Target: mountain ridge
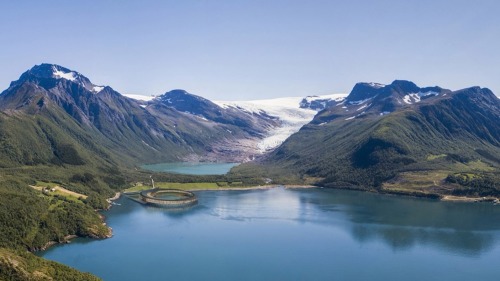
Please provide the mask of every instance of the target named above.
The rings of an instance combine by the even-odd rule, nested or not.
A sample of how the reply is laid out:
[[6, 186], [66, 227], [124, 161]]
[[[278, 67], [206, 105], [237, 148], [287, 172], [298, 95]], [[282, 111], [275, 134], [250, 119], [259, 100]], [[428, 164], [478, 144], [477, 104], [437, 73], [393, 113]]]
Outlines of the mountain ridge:
[[[0, 110], [8, 115], [47, 115], [57, 123], [65, 123], [62, 112], [55, 114], [53, 110], [61, 110], [70, 116], [108, 151], [105, 155], [117, 154], [122, 156], [116, 162], [130, 162], [137, 161], [154, 162], [182, 160], [235, 161], [247, 161], [279, 145], [287, 136], [300, 128], [297, 124], [292, 130], [283, 130], [284, 122], [278, 115], [270, 115], [263, 111], [249, 111], [237, 106], [221, 106], [215, 102], [190, 94], [183, 90], [173, 90], [144, 102], [125, 97], [109, 86], [97, 86], [89, 79], [80, 73], [58, 65], [44, 63], [25, 71], [18, 80], [12, 82], [9, 87], [0, 94]], [[263, 139], [269, 137], [269, 131], [281, 130], [282, 139], [262, 148], [258, 143]], [[300, 118], [308, 121], [313, 118], [311, 114]], [[50, 159], [39, 159], [35, 162], [48, 162]], [[78, 140], [90, 138], [79, 135]], [[86, 143], [93, 142], [87, 139]]]
[[[275, 167], [280, 167], [280, 171], [290, 171], [299, 175], [304, 181], [322, 186], [350, 188], [375, 189], [381, 192], [402, 192], [424, 194], [462, 193], [473, 194], [500, 194], [496, 188], [491, 189], [491, 178], [497, 177], [500, 169], [500, 100], [487, 88], [474, 87], [453, 91], [437, 87], [419, 87], [409, 81], [396, 81], [388, 85], [374, 87], [366, 83], [357, 84], [349, 96], [343, 102], [319, 112], [312, 121], [292, 136], [260, 162], [263, 167], [262, 171], [270, 171]], [[464, 173], [474, 176], [479, 181], [486, 182], [487, 187], [474, 189], [469, 186], [461, 186], [446, 180]], [[409, 178], [419, 177], [425, 172], [439, 172], [440, 177], [422, 187], [411, 186]], [[237, 172], [245, 171], [245, 166], [237, 168]], [[480, 170], [474, 170], [479, 164]]]

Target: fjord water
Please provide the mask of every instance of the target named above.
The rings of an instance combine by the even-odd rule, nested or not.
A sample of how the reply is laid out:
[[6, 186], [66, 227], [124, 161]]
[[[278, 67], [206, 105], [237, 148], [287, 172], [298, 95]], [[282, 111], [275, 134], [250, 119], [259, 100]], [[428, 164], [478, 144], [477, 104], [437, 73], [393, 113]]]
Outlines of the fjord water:
[[452, 203], [433, 200], [398, 197], [344, 190], [275, 188], [268, 190], [233, 191], [198, 191], [199, 204], [189, 209], [172, 211], [142, 205], [125, 198], [118, 199], [119, 205], [104, 213], [107, 223], [114, 229], [114, 237], [104, 240], [76, 239], [71, 244], [57, 246], [43, 252], [42, 256], [97, 275], [105, 280], [385, 280], [498, 280], [500, 272], [500, 207], [484, 203]]
[[172, 163], [166, 163], [152, 164], [142, 165], [141, 168], [152, 171], [159, 172], [166, 172], [183, 174], [198, 175], [222, 175], [228, 173], [230, 169], [239, 163], [206, 163], [202, 162], [198, 163], [182, 162], [174, 162]]

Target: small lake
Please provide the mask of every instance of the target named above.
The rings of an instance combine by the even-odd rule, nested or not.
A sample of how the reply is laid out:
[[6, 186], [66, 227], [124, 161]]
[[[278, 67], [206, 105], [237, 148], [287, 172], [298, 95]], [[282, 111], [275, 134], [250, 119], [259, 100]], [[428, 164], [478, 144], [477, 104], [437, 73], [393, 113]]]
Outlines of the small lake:
[[142, 165], [141, 168], [152, 171], [159, 172], [165, 172], [182, 174], [197, 175], [222, 175], [228, 173], [230, 169], [240, 164], [238, 163], [207, 163], [199, 162], [201, 163], [178, 162], [172, 163], [166, 163], [152, 164]]
[[142, 205], [123, 197], [116, 202], [120, 204], [103, 214], [114, 231], [114, 238], [102, 240], [76, 239], [71, 244], [55, 246], [39, 255], [97, 275], [105, 280], [358, 280], [500, 280], [500, 206], [483, 203], [453, 203], [342, 190], [320, 189], [293, 189], [275, 188], [268, 190], [231, 191], [197, 191], [199, 204], [188, 209], [172, 211]]

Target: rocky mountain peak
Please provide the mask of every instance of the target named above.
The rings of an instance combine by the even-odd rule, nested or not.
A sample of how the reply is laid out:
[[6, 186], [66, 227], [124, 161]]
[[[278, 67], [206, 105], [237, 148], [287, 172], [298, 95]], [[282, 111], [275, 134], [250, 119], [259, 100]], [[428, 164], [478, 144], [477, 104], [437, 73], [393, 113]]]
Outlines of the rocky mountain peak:
[[356, 103], [360, 101], [375, 97], [379, 92], [379, 89], [383, 88], [385, 85], [377, 83], [372, 82], [368, 83], [366, 82], [356, 83], [355, 85], [346, 99], [346, 103]]
[[331, 107], [335, 106], [345, 100], [346, 96], [345, 94], [332, 94], [334, 95], [316, 96], [308, 96], [302, 99], [299, 105], [300, 108], [307, 109], [311, 109], [316, 111], [320, 111], [325, 109]]
[[416, 93], [420, 91], [420, 88], [414, 83], [410, 81], [404, 80], [395, 80], [389, 85], [388, 85], [390, 88], [399, 92], [408, 93]]
[[195, 114], [205, 115], [205, 111], [210, 110], [218, 110], [219, 106], [207, 99], [191, 94], [184, 90], [180, 89], [176, 89], [165, 93], [165, 94], [159, 96], [154, 100], [158, 101], [167, 106], [173, 107], [180, 111]]
[[11, 83], [10, 87], [14, 87], [22, 84], [26, 82], [31, 82], [39, 85], [47, 89], [47, 90], [54, 87], [62, 80], [67, 81], [67, 83], [74, 83], [83, 87], [93, 93], [98, 93], [105, 87], [96, 85], [95, 85], [86, 77], [78, 72], [69, 69], [59, 65], [53, 64], [43, 63], [39, 65], [36, 65], [22, 74], [18, 80]]

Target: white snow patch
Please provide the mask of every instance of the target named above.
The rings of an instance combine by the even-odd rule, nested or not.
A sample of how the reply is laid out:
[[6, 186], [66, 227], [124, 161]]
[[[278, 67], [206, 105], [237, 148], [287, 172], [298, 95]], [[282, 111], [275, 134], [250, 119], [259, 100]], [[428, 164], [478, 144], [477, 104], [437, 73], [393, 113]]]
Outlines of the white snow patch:
[[411, 93], [403, 97], [403, 101], [408, 104], [412, 104], [413, 102], [417, 103], [420, 102], [422, 97], [426, 97], [431, 95], [436, 96], [440, 95], [439, 94], [438, 92], [430, 91], [426, 92]]
[[363, 109], [371, 105], [372, 104], [367, 105], [369, 104], [364, 104], [363, 106], [359, 107], [356, 111], [362, 110]]
[[146, 108], [148, 106], [146, 105], [139, 105], [143, 108]]
[[385, 112], [381, 112], [380, 115], [381, 116], [383, 116], [392, 113], [388, 111], [383, 111]]
[[367, 98], [367, 99], [355, 101], [350, 101], [349, 104], [354, 105], [360, 105], [372, 99], [373, 98]]
[[52, 67], [53, 73], [53, 77], [57, 78], [61, 78], [72, 81], [76, 80], [76, 73], [72, 72], [64, 72], [59, 70], [54, 66]]
[[429, 96], [430, 95], [437, 96], [440, 94], [437, 92], [433, 91], [430, 91], [426, 92], [420, 92], [417, 94], [421, 97]]
[[326, 95], [316, 96], [308, 96], [304, 99], [309, 103], [310, 103], [317, 100], [333, 100], [337, 102], [341, 102], [342, 101], [346, 98], [347, 94], [343, 93], [337, 93], [335, 94]]
[[369, 82], [371, 83], [367, 83], [371, 86], [377, 88], [381, 88], [387, 86], [384, 84], [377, 83], [373, 82]]
[[355, 118], [355, 116], [351, 116], [353, 117], [346, 118], [345, 120], [351, 120]]
[[365, 111], [362, 112], [356, 115], [356, 117], [358, 117], [366, 113]]
[[403, 101], [408, 104], [412, 104], [411, 97], [410, 95], [406, 95], [403, 97]]
[[122, 94], [125, 96], [129, 98], [136, 99], [136, 100], [149, 101], [155, 98], [155, 96], [153, 95], [149, 96], [145, 95], [131, 94]]
[[98, 93], [104, 89], [104, 86], [96, 86], [94, 85], [92, 89], [92, 90], [94, 93]]

